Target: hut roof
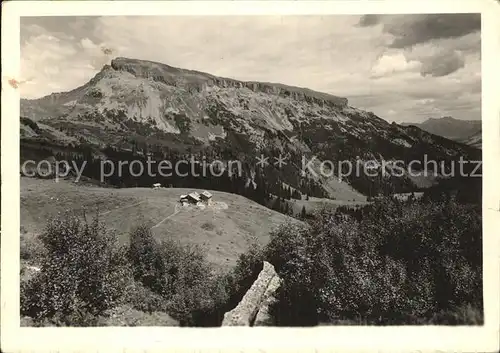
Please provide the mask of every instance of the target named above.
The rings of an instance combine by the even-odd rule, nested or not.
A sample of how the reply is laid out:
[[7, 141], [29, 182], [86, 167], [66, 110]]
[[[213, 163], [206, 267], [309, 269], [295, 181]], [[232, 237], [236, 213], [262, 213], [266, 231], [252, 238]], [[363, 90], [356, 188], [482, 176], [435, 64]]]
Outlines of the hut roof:
[[203, 191], [201, 194], [202, 197], [207, 198], [207, 199], [212, 198], [213, 195], [209, 192], [207, 191]]
[[188, 193], [188, 197], [189, 197], [195, 200], [195, 201], [199, 201], [200, 199], [199, 194], [194, 192], [189, 194]]

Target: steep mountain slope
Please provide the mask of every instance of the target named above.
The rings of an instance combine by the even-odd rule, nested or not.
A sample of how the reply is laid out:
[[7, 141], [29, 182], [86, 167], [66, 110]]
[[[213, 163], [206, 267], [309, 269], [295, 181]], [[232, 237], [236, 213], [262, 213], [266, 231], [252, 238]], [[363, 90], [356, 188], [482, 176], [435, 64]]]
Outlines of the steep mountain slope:
[[[116, 58], [85, 85], [68, 92], [57, 93], [35, 100], [21, 100], [22, 134], [25, 145], [36, 143], [78, 150], [80, 146], [91, 146], [95, 154], [109, 155], [109, 149], [139, 154], [152, 153], [157, 158], [175, 153], [201, 155], [224, 160], [238, 159], [244, 163], [246, 177], [252, 181], [259, 177], [267, 183], [284, 183], [314, 196], [339, 198], [364, 201], [366, 196], [380, 192], [384, 185], [389, 186], [390, 192], [407, 190], [415, 187], [414, 176], [397, 177], [369, 177], [353, 173], [339, 181], [339, 161], [350, 161], [355, 166], [364, 161], [400, 160], [406, 164], [415, 159], [422, 161], [425, 156], [438, 161], [456, 159], [460, 156], [475, 159], [476, 151], [464, 145], [433, 135], [411, 126], [407, 127], [389, 123], [373, 114], [349, 106], [347, 99], [306, 89], [271, 83], [245, 82], [215, 76], [205, 73], [175, 68], [154, 62], [122, 58]], [[256, 159], [261, 153], [269, 157], [269, 165], [261, 171], [255, 165]], [[287, 156], [286, 166], [275, 167], [273, 157]], [[310, 170], [303, 168], [314, 158]], [[322, 167], [323, 173], [317, 174]]]
[[431, 117], [422, 123], [404, 123], [401, 125], [408, 126], [413, 125], [433, 134], [445, 137], [449, 139], [462, 142], [467, 140], [475, 135], [481, 134], [481, 121], [473, 120], [461, 120], [450, 117], [443, 117], [437, 119]]

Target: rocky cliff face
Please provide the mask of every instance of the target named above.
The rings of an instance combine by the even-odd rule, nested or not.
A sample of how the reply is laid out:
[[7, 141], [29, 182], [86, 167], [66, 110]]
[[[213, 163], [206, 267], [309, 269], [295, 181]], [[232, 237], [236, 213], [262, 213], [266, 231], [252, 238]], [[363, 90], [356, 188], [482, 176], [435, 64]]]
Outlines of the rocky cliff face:
[[183, 88], [190, 92], [201, 92], [213, 87], [240, 89], [248, 89], [255, 93], [259, 92], [282, 97], [289, 97], [293, 99], [298, 100], [325, 105], [342, 107], [347, 106], [347, 99], [306, 89], [278, 84], [255, 82], [245, 82], [227, 78], [218, 77], [208, 74], [200, 72], [180, 69], [169, 66], [148, 61], [142, 61], [123, 58], [116, 58], [111, 63], [111, 68], [117, 71], [125, 71], [130, 73], [136, 77], [140, 77], [169, 85]]
[[[60, 119], [81, 121], [106, 113], [115, 113], [128, 120], [149, 124], [162, 131], [169, 133], [182, 134], [182, 129], [175, 120], [176, 116], [185, 116], [191, 123], [190, 133], [199, 139], [204, 140], [223, 135], [221, 128], [229, 125], [237, 131], [262, 134], [261, 128], [290, 131], [294, 129], [290, 115], [303, 119], [329, 117], [336, 120], [338, 114], [331, 115], [330, 111], [340, 111], [347, 106], [347, 99], [306, 89], [278, 84], [255, 82], [244, 82], [199, 72], [175, 68], [159, 63], [122, 58], [117, 58], [107, 65], [87, 84], [70, 92], [58, 93], [32, 101], [22, 100], [21, 105], [21, 115], [34, 120], [53, 120]], [[213, 121], [222, 118], [217, 112], [221, 104], [237, 121]], [[109, 125], [117, 124], [108, 120]]]

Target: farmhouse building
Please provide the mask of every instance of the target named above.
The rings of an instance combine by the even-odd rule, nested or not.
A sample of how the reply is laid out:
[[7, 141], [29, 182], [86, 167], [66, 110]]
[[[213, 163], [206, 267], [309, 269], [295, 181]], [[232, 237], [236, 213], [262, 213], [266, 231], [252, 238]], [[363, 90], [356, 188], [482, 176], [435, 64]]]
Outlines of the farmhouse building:
[[203, 191], [200, 195], [200, 198], [204, 201], [208, 202], [212, 199], [212, 195], [211, 193], [207, 191]]
[[180, 197], [179, 201], [184, 205], [188, 203], [198, 205], [203, 203], [210, 204], [213, 196], [210, 192], [204, 190], [201, 194], [195, 191], [188, 194], [186, 194], [180, 195]]
[[201, 201], [200, 196], [197, 192], [193, 192], [187, 195], [188, 202], [189, 200], [192, 203], [197, 203]]

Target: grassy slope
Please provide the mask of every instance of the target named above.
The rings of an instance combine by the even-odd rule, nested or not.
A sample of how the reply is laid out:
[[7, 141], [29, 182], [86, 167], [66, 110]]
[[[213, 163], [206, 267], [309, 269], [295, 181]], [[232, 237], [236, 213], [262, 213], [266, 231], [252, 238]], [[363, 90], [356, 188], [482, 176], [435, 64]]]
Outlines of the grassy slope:
[[[201, 209], [176, 207], [178, 196], [192, 190], [175, 188], [155, 190], [144, 188], [110, 189], [97, 187], [90, 185], [79, 185], [66, 181], [45, 180], [21, 177], [21, 236], [27, 237], [42, 232], [48, 217], [67, 210], [72, 210], [83, 213], [84, 208], [88, 215], [95, 214], [98, 207], [106, 225], [117, 230], [122, 242], [126, 242], [128, 238], [128, 231], [142, 220], [154, 226], [178, 210], [178, 212], [152, 230], [159, 240], [171, 237], [185, 243], [198, 244], [206, 248], [209, 261], [222, 268], [227, 268], [234, 265], [238, 255], [246, 251], [253, 241], [264, 245], [268, 240], [271, 229], [285, 222], [298, 221], [264, 207], [241, 196], [221, 192], [213, 191], [214, 201], [227, 203], [228, 209]], [[127, 208], [121, 207], [135, 205]]]

